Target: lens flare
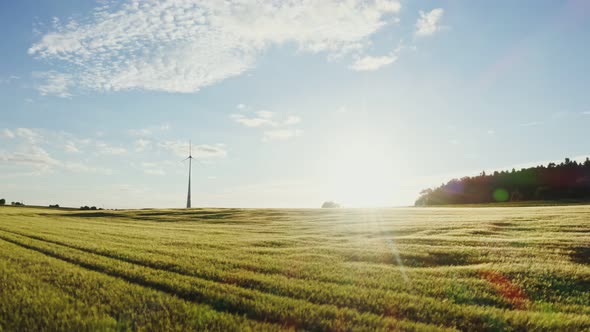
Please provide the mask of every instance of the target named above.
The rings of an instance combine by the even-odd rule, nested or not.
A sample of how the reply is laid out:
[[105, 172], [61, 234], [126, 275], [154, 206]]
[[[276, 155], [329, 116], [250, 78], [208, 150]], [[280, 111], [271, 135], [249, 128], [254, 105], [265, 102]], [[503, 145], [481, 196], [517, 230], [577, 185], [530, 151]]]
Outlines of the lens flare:
[[507, 190], [501, 188], [497, 188], [493, 193], [493, 199], [497, 202], [504, 202], [508, 200], [509, 198], [509, 194]]

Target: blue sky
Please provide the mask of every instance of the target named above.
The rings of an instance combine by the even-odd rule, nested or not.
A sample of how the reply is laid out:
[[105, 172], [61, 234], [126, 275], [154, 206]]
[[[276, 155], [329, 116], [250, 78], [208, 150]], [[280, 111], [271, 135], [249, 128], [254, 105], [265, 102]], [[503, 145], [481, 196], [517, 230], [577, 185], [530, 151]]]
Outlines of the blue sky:
[[0, 196], [30, 204], [95, 205], [110, 208], [141, 207], [182, 207], [185, 203], [187, 166], [181, 162], [191, 139], [200, 163], [194, 166], [193, 206], [269, 207], [316, 207], [328, 199], [350, 206], [411, 205], [421, 190], [458, 176], [560, 160], [565, 157], [584, 158], [589, 152], [590, 103], [588, 96], [590, 65], [590, 3], [583, 1], [415, 1], [361, 0], [339, 1], [231, 1], [223, 5], [210, 1], [22, 1], [0, 2], [0, 55]]

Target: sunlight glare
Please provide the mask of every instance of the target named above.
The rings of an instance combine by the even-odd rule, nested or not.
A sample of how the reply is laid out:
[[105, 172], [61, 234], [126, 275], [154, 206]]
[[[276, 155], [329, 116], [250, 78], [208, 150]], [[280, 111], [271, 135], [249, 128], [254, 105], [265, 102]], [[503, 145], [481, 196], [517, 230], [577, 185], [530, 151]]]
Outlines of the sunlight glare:
[[324, 160], [321, 166], [327, 175], [324, 180], [329, 187], [330, 196], [347, 207], [367, 207], [390, 206], [395, 194], [395, 156], [388, 152], [386, 145], [368, 137], [361, 139], [351, 139], [349, 143], [344, 145], [339, 149], [332, 151], [329, 155], [329, 160]]

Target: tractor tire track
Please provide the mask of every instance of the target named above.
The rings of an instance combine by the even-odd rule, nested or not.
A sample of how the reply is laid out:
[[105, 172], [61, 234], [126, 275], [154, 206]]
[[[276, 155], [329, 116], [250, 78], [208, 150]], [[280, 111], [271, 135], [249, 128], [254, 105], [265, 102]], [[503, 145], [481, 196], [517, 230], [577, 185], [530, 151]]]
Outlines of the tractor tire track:
[[[391, 329], [414, 330], [414, 326], [432, 329], [438, 329], [431, 325], [404, 321], [387, 317], [383, 317], [370, 313], [361, 313], [351, 308], [339, 308], [333, 305], [320, 305], [297, 299], [264, 293], [257, 291], [248, 291], [233, 285], [225, 285], [207, 280], [201, 280], [184, 276], [184, 285], [180, 284], [174, 285], [163, 276], [160, 281], [149, 277], [125, 273], [114, 267], [100, 264], [87, 262], [82, 259], [72, 257], [14, 239], [4, 235], [0, 235], [0, 239], [27, 249], [32, 250], [86, 269], [104, 274], [124, 280], [128, 282], [169, 294], [190, 302], [206, 304], [218, 311], [246, 315], [246, 317], [263, 323], [267, 322], [281, 324], [298, 329], [318, 330], [333, 330], [334, 326], [318, 317], [338, 317], [349, 326], [371, 326], [376, 329]], [[276, 313], [272, 307], [282, 307], [281, 313]], [[103, 259], [112, 260], [112, 258], [90, 253]], [[169, 271], [159, 271], [155, 275], [169, 273]], [[147, 267], [141, 267], [145, 269], [157, 270]]]
[[[240, 279], [231, 275], [226, 278], [204, 274], [192, 273], [178, 269], [176, 265], [170, 264], [153, 264], [124, 256], [116, 255], [98, 250], [80, 247], [53, 240], [50, 240], [39, 236], [24, 234], [18, 232], [10, 231], [0, 228], [0, 231], [6, 232], [40, 241], [49, 243], [121, 261], [168, 273], [176, 274], [187, 277], [198, 278], [204, 280], [237, 287], [270, 295], [300, 300], [316, 305], [328, 305], [335, 306], [342, 309], [348, 309], [353, 310], [362, 314], [368, 313], [369, 314], [392, 316], [397, 318], [426, 323], [426, 319], [418, 314], [417, 311], [408, 310], [413, 304], [426, 302], [432, 307], [436, 305], [432, 302], [440, 301], [440, 298], [424, 296], [420, 297], [406, 293], [397, 292], [391, 293], [392, 299], [391, 303], [406, 303], [406, 312], [402, 313], [395, 310], [390, 306], [383, 306], [368, 300], [355, 301], [351, 302], [349, 298], [342, 298], [342, 303], [348, 303], [348, 305], [344, 305], [333, 302], [334, 298], [324, 300], [320, 297], [314, 297], [313, 294], [298, 294], [293, 291], [255, 279]], [[441, 308], [436, 311], [441, 315], [448, 315], [450, 308]], [[340, 284], [333, 284], [329, 282], [322, 282], [326, 287], [337, 286], [343, 286]], [[463, 304], [457, 304], [453, 306], [461, 306], [468, 307], [471, 305]], [[381, 295], [375, 292], [372, 297], [377, 297]], [[292, 278], [298, 281], [306, 281], [298, 278]]]

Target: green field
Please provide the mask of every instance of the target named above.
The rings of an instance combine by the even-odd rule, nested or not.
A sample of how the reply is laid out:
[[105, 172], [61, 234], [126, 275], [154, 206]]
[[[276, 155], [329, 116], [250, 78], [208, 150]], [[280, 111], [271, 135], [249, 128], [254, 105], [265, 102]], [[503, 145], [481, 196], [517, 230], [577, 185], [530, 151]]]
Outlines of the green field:
[[93, 211], [6, 207], [0, 207], [0, 330], [11, 331], [64, 330], [219, 330], [223, 331], [240, 330], [523, 330], [590, 331], [590, 206], [559, 207], [346, 209], [333, 210], [225, 209]]

